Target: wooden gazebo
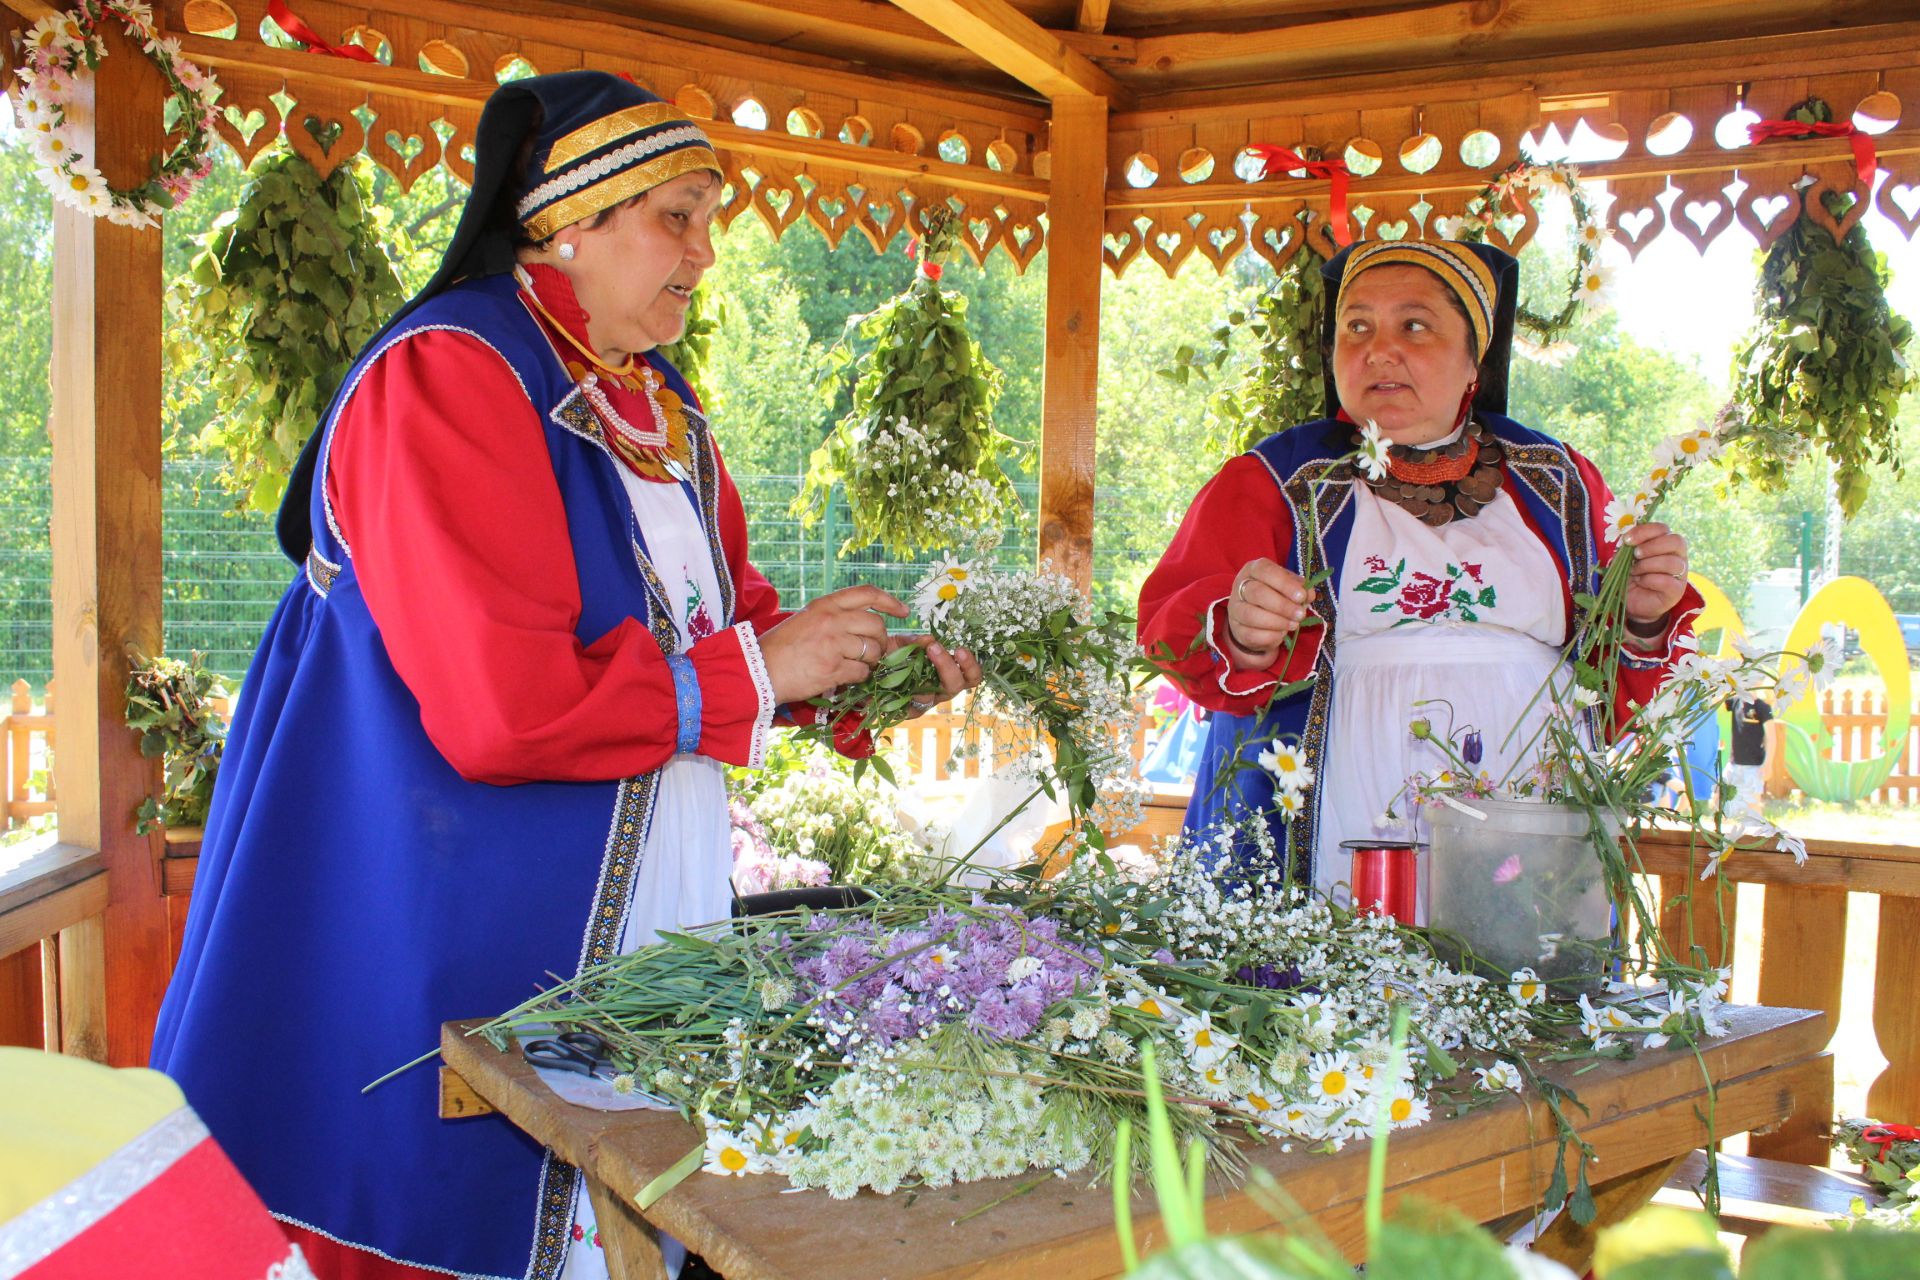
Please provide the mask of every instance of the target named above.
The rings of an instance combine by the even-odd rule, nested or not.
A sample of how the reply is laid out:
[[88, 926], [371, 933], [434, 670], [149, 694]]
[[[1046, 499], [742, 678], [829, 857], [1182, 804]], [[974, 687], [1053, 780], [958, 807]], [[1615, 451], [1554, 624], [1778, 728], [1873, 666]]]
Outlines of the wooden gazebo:
[[[373, 5], [297, 0], [297, 15], [326, 40], [374, 52], [365, 63], [264, 39], [265, 0], [162, 0], [159, 23], [226, 86], [222, 138], [245, 159], [281, 135], [324, 171], [363, 150], [407, 186], [436, 164], [466, 176], [480, 104], [504, 77], [585, 67], [624, 72], [706, 121], [731, 179], [721, 218], [760, 217], [777, 233], [804, 218], [836, 244], [853, 233], [876, 249], [899, 246], [928, 205], [945, 201], [963, 216], [970, 255], [1005, 254], [1022, 268], [1048, 250], [1039, 552], [1089, 583], [1101, 280], [1149, 260], [1171, 273], [1201, 255], [1215, 270], [1249, 250], [1281, 266], [1311, 237], [1332, 249], [1328, 182], [1309, 176], [1246, 181], [1242, 150], [1274, 142], [1351, 164], [1350, 222], [1355, 235], [1418, 236], [1468, 201], [1517, 154], [1528, 131], [1584, 125], [1621, 152], [1582, 170], [1610, 184], [1613, 222], [1629, 254], [1670, 233], [1703, 245], [1736, 223], [1768, 242], [1824, 189], [1852, 190], [1912, 235], [1920, 213], [1920, 16], [1911, 0], [1103, 0], [439, 0]], [[1, 994], [7, 1039], [44, 1027], [47, 1046], [124, 1065], [143, 1062], [186, 908], [158, 837], [136, 837], [131, 816], [153, 773], [123, 721], [128, 646], [157, 652], [161, 638], [161, 236], [60, 209], [55, 216], [53, 622], [57, 700], [59, 839], [0, 882]], [[116, 185], [141, 180], [162, 139], [159, 75], [118, 37], [97, 81], [89, 150]], [[1875, 137], [1880, 183], [1863, 191], [1846, 138], [1724, 146], [1715, 127], [1737, 109], [1775, 118], [1809, 95], [1891, 127]], [[1837, 847], [1819, 854], [1831, 873], [1808, 883], [1844, 903], [1845, 885], [1908, 886], [1881, 904], [1882, 972], [1911, 971], [1920, 930], [1913, 851], [1894, 858]], [[1881, 1097], [1920, 1115], [1920, 1034], [1890, 1013], [1881, 1042], [1894, 1063]], [[1775, 973], [1781, 1003], [1838, 1002], [1838, 958], [1829, 972]], [[52, 9], [40, 0], [4, 0], [0, 23], [16, 32]], [[1809, 937], [1834, 923], [1826, 897], [1797, 917]], [[1514, 247], [1533, 235], [1531, 221], [1510, 226]]]

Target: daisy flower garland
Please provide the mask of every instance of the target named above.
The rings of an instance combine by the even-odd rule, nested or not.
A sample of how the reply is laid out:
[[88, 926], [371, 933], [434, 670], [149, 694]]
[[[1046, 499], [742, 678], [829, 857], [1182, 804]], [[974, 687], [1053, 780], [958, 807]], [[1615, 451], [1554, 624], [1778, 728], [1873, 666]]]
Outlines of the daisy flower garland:
[[1515, 316], [1519, 325], [1531, 334], [1531, 341], [1515, 341], [1522, 354], [1553, 364], [1562, 363], [1572, 350], [1562, 339], [1583, 310], [1606, 302], [1614, 272], [1599, 264], [1599, 254], [1614, 235], [1581, 185], [1578, 168], [1562, 161], [1538, 163], [1522, 158], [1494, 178], [1468, 205], [1468, 212], [1462, 217], [1436, 220], [1435, 230], [1450, 238], [1485, 243], [1491, 230], [1507, 216], [1506, 209], [1521, 210], [1548, 194], [1565, 195], [1571, 204], [1574, 222], [1574, 265], [1569, 278], [1567, 295], [1559, 310], [1549, 314], [1532, 310], [1523, 300]]
[[[136, 0], [82, 0], [74, 10], [40, 18], [25, 36], [26, 65], [16, 72], [23, 84], [14, 97], [18, 122], [33, 148], [41, 181], [59, 203], [124, 226], [153, 227], [161, 214], [181, 203], [211, 170], [220, 87], [212, 76], [182, 56], [178, 40], [159, 36], [149, 6]], [[179, 140], [167, 153], [155, 159], [151, 178], [129, 190], [114, 189], [78, 146], [70, 109], [84, 95], [107, 50], [100, 32], [109, 18], [119, 22], [166, 79]]]

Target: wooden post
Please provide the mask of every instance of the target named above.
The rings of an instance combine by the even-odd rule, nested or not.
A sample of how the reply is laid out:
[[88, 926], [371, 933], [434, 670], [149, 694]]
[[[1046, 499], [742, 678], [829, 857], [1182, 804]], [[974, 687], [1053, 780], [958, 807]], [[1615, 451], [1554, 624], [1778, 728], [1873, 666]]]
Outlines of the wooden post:
[[1108, 114], [1107, 99], [1077, 95], [1053, 101], [1049, 147], [1052, 159], [1047, 252], [1048, 283], [1039, 510], [1039, 557], [1073, 580], [1084, 594], [1091, 593], [1100, 290], [1102, 285]]
[[[53, 660], [61, 691], [56, 716], [60, 840], [103, 853], [111, 894], [105, 917], [63, 932], [61, 939], [61, 1048], [123, 1065], [144, 1065], [170, 968], [166, 907], [158, 889], [158, 838], [134, 835], [134, 811], [157, 773], [124, 723], [128, 645], [157, 653], [162, 635], [160, 438], [161, 416], [162, 236], [158, 229], [132, 229], [59, 206], [55, 212], [52, 389], [53, 502], [52, 527]], [[163, 143], [164, 82], [157, 69], [112, 22], [105, 24], [106, 56], [93, 83], [91, 103], [73, 115], [93, 121], [76, 139], [113, 186], [125, 188], [144, 180]]]

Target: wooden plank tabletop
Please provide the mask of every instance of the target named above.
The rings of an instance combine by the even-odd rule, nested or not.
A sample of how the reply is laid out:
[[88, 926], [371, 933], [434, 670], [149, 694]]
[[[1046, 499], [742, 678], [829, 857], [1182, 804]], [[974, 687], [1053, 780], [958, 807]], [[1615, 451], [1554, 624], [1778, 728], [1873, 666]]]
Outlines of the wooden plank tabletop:
[[[965, 1276], [1089, 1280], [1121, 1271], [1109, 1189], [1078, 1177], [1058, 1178], [969, 1218], [1038, 1174], [881, 1196], [869, 1192], [838, 1202], [821, 1191], [794, 1191], [777, 1175], [725, 1178], [696, 1173], [647, 1211], [648, 1222], [681, 1240], [731, 1280], [943, 1280]], [[700, 1142], [700, 1133], [672, 1112], [597, 1112], [560, 1101], [517, 1054], [503, 1054], [467, 1032], [477, 1021], [443, 1027], [442, 1057], [483, 1097], [526, 1131], [630, 1201], [639, 1190]], [[1557, 1143], [1551, 1114], [1539, 1099], [1511, 1097], [1460, 1119], [1438, 1120], [1393, 1136], [1388, 1159], [1389, 1208], [1403, 1194], [1448, 1204], [1483, 1222], [1529, 1210], [1545, 1192]], [[1692, 1052], [1662, 1050], [1625, 1061], [1559, 1065], [1547, 1074], [1574, 1088], [1589, 1111], [1578, 1124], [1599, 1155], [1588, 1176], [1597, 1184], [1670, 1162], [1705, 1142], [1706, 1081]], [[1742, 1007], [1727, 1012], [1732, 1034], [1702, 1049], [1717, 1090], [1715, 1111], [1720, 1137], [1778, 1123], [1817, 1080], [1828, 1032], [1824, 1013]], [[1283, 1153], [1277, 1143], [1248, 1145], [1247, 1158], [1271, 1172], [1299, 1214], [1356, 1260], [1361, 1256], [1369, 1145], [1361, 1141], [1336, 1154]], [[1243, 1190], [1216, 1178], [1209, 1186], [1208, 1224], [1217, 1232], [1247, 1231], [1276, 1225], [1273, 1216]], [[1147, 1248], [1158, 1238], [1151, 1196], [1135, 1200], [1136, 1230]]]

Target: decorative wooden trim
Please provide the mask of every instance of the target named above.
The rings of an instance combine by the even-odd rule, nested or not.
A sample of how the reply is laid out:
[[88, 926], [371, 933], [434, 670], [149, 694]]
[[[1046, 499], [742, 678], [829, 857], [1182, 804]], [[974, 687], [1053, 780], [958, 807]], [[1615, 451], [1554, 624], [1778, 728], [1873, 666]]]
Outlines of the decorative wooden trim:
[[1106, 101], [1131, 105], [1133, 92], [1004, 0], [893, 0], [894, 4], [1017, 79], [1053, 99], [1072, 96], [1094, 96]]
[[909, 178], [921, 178], [961, 192], [978, 192], [1045, 202], [1051, 184], [1039, 178], [1014, 172], [999, 172], [983, 166], [952, 164], [937, 158], [874, 146], [860, 147], [832, 140], [811, 138], [773, 130], [755, 130], [719, 121], [701, 122], [717, 148], [744, 157], [763, 157], [802, 163], [809, 170], [880, 173]]

